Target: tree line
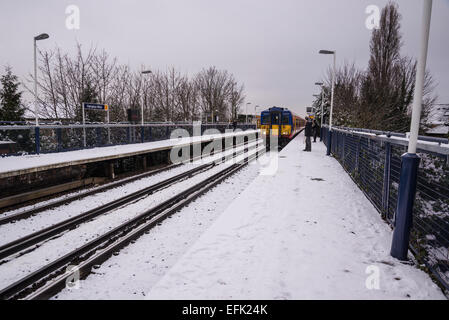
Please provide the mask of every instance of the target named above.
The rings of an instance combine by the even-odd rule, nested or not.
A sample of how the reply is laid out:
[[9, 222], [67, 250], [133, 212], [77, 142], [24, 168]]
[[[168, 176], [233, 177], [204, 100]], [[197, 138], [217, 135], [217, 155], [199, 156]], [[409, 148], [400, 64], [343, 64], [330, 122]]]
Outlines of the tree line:
[[[38, 113], [41, 118], [64, 121], [82, 121], [82, 102], [101, 103], [110, 105], [110, 122], [127, 122], [127, 109], [136, 109], [140, 112], [142, 104], [144, 108], [144, 120], [150, 122], [189, 122], [201, 119], [210, 122], [213, 117], [221, 122], [237, 119], [238, 112], [245, 98], [244, 85], [239, 83], [232, 74], [225, 70], [220, 70], [213, 66], [202, 70], [191, 77], [171, 67], [164, 71], [156, 70], [143, 74], [146, 69], [143, 65], [139, 70], [133, 70], [127, 65], [119, 64], [117, 58], [113, 58], [104, 50], [100, 51], [92, 47], [84, 53], [81, 44], [77, 44], [74, 57], [58, 48], [50, 51], [39, 51], [38, 91]], [[104, 121], [104, 114], [93, 111], [86, 111], [86, 121]], [[34, 75], [29, 75], [22, 85], [34, 98]], [[7, 67], [8, 82], [17, 83], [17, 78]], [[16, 110], [24, 110], [19, 96], [19, 100], [15, 102]], [[11, 117], [4, 117], [0, 112], [0, 120], [13, 121]], [[23, 112], [14, 117], [16, 121], [23, 118]], [[34, 114], [34, 107], [30, 107], [30, 112]], [[18, 91], [18, 84], [14, 89]]]
[[[401, 55], [400, 51], [403, 44], [400, 28], [401, 17], [397, 4], [390, 2], [382, 9], [379, 28], [373, 30], [370, 42], [370, 59], [366, 70], [359, 70], [354, 63], [346, 62], [336, 70], [334, 94], [333, 119], [333, 125], [389, 131], [406, 132], [410, 129], [411, 113], [415, 84], [417, 61], [411, 58]], [[437, 97], [432, 93], [435, 86], [432, 76], [426, 71], [423, 100], [423, 107], [421, 119], [421, 129], [424, 130], [428, 126], [427, 119]], [[314, 101], [313, 105], [320, 114], [322, 98], [324, 103], [324, 118], [328, 118], [330, 105], [332, 70], [328, 69], [324, 80], [323, 93]]]

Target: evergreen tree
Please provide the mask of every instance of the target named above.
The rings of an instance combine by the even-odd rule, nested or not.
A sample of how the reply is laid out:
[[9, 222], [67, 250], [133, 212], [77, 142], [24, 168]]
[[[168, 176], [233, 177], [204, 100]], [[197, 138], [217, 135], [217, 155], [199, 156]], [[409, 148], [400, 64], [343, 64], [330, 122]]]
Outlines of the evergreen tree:
[[25, 111], [21, 103], [21, 97], [22, 93], [18, 91], [19, 84], [17, 76], [13, 74], [10, 66], [5, 68], [6, 73], [0, 79], [1, 86], [0, 91], [0, 121], [20, 121], [24, 120], [24, 115]]
[[[89, 103], [98, 103], [98, 94], [94, 87], [93, 87], [89, 81], [88, 81], [82, 91], [79, 104], [79, 108], [77, 109], [76, 120], [80, 122], [82, 121], [82, 102]], [[86, 122], [102, 122], [104, 119], [104, 114], [100, 111], [89, 110], [85, 110]]]
[[[400, 51], [402, 44], [402, 37], [400, 33], [400, 23], [401, 17], [396, 4], [389, 2], [382, 10], [379, 29], [373, 31], [370, 43], [370, 50], [371, 54], [367, 71], [362, 81], [361, 90], [360, 119], [360, 127], [389, 131], [405, 132], [409, 130], [411, 118], [410, 109], [413, 99], [416, 74], [416, 61], [410, 58], [401, 56]], [[430, 96], [433, 84], [432, 77], [427, 72], [424, 89], [424, 106], [421, 120], [421, 127], [425, 128], [427, 113], [436, 98]]]

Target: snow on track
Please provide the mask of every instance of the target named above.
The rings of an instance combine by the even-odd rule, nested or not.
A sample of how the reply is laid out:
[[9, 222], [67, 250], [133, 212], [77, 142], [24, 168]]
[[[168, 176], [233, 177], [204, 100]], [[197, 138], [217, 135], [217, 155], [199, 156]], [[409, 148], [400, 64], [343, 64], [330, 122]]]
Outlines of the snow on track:
[[[16, 258], [4, 264], [0, 265], [0, 287], [5, 287], [9, 284], [45, 265], [47, 263], [56, 259], [100, 235], [105, 233], [122, 223], [131, 219], [152, 207], [164, 201], [195, 184], [211, 176], [229, 166], [229, 162], [217, 166], [205, 172], [196, 175], [187, 180], [182, 181], [178, 183], [133, 203], [122, 207], [111, 212], [105, 215], [101, 215], [92, 221], [81, 224], [78, 228], [66, 232], [61, 236], [53, 240], [49, 240], [33, 251], [22, 256]], [[86, 211], [82, 208], [77, 208], [81, 211]]]
[[[413, 266], [403, 264], [389, 255], [392, 232], [369, 201], [335, 159], [325, 156], [325, 146], [321, 143], [313, 144], [313, 153], [302, 152], [304, 136], [300, 135], [280, 153], [279, 168], [274, 176], [258, 176], [239, 196], [161, 280], [146, 295], [150, 299], [445, 299], [444, 295], [426, 273]], [[379, 290], [375, 285], [376, 270], [378, 273]]]
[[53, 299], [144, 299], [148, 291], [176, 262], [201, 235], [258, 174], [258, 166], [251, 164], [217, 186], [168, 219], [164, 220], [162, 224], [151, 229], [150, 233], [140, 237], [136, 243], [132, 244], [121, 250], [119, 256], [113, 256], [104, 263], [84, 280], [80, 281], [79, 289], [65, 289]]
[[[159, 182], [196, 167], [206, 162], [213, 161], [224, 155], [228, 155], [235, 151], [243, 150], [244, 146], [229, 150], [221, 154], [208, 157], [201, 160], [165, 171], [163, 171], [157, 174], [127, 183], [121, 186], [114, 188], [76, 200], [64, 205], [41, 212], [34, 216], [11, 223], [0, 226], [0, 245], [4, 244], [62, 221], [112, 201]], [[248, 146], [254, 146], [255, 142], [248, 144]], [[4, 216], [11, 214], [11, 212], [6, 212]]]
[[20, 170], [27, 170], [44, 166], [64, 166], [77, 161], [92, 161], [108, 157], [112, 157], [120, 155], [132, 154], [138, 152], [145, 152], [161, 148], [169, 148], [174, 146], [212, 139], [235, 136], [236, 135], [254, 134], [258, 130], [246, 130], [244, 131], [231, 132], [222, 134], [215, 134], [183, 138], [181, 139], [170, 139], [152, 142], [131, 144], [106, 147], [102, 147], [57, 153], [4, 157], [0, 157], [0, 175]]

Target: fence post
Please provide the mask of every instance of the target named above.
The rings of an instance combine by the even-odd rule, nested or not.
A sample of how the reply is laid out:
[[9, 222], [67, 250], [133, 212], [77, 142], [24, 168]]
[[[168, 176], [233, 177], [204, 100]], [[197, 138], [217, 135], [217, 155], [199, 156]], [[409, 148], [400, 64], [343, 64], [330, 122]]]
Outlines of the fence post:
[[169, 139], [170, 136], [169, 127], [168, 125], [166, 128], [166, 139]]
[[143, 125], [141, 128], [141, 143], [144, 143], [145, 139], [145, 129]]
[[390, 180], [391, 162], [391, 143], [386, 141], [385, 146], [385, 157], [384, 172], [383, 185], [382, 204], [383, 212], [384, 216], [387, 217], [389, 205]]
[[35, 148], [36, 154], [40, 154], [40, 129], [37, 125], [35, 128]]
[[328, 128], [327, 137], [327, 148], [326, 155], [330, 156], [331, 154], [332, 135], [332, 131], [329, 129]]
[[356, 152], [355, 165], [355, 169], [357, 173], [359, 170], [359, 165], [360, 149], [360, 143], [361, 139], [360, 136], [358, 136], [356, 142], [357, 140], [356, 145]]
[[416, 154], [407, 153], [401, 156], [401, 165], [399, 185], [397, 205], [394, 221], [394, 229], [391, 250], [391, 254], [393, 257], [403, 261], [407, 260], [407, 255], [409, 244], [410, 232], [412, 225], [414, 200], [416, 192], [418, 170], [420, 159]]
[[152, 141], [152, 128], [150, 125], [149, 130], [149, 134], [148, 141]]
[[127, 138], [129, 145], [131, 142], [131, 138], [130, 127], [127, 127]]
[[99, 127], [95, 128], [96, 138], [96, 143], [97, 147], [100, 147], [102, 143], [100, 142], [102, 141], [101, 136], [101, 129], [102, 128]]
[[62, 130], [61, 128], [57, 128], [56, 130], [57, 138], [57, 151], [60, 152], [62, 151]]

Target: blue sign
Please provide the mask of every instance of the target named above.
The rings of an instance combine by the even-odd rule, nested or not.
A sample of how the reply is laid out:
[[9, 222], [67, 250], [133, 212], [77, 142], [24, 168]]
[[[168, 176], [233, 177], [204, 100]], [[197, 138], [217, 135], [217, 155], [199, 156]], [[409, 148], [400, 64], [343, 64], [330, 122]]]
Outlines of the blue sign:
[[84, 104], [84, 108], [90, 110], [103, 110], [107, 111], [108, 109], [108, 105], [104, 104], [88, 103], [82, 103]]

